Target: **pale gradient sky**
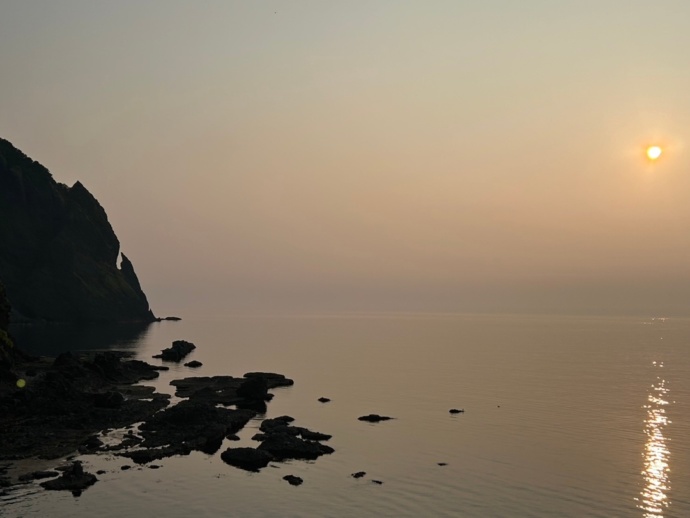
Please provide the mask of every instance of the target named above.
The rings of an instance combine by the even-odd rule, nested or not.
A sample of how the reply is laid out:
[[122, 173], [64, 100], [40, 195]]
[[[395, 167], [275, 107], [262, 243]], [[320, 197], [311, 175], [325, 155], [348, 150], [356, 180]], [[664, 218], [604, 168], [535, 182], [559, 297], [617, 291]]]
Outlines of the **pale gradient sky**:
[[[365, 1], [194, 1], [0, 0], [0, 135], [49, 168], [58, 182], [82, 181], [103, 205], [156, 313], [404, 310], [686, 314], [690, 309], [690, 3], [686, 1], [587, 0]], [[653, 142], [665, 146], [663, 158], [653, 165], [643, 160], [644, 147]]]

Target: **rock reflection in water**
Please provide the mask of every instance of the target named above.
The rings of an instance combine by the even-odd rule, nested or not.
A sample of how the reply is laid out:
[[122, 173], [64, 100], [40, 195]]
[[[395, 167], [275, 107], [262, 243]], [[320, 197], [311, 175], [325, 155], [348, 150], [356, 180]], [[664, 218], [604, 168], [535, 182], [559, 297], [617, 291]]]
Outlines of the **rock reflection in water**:
[[[643, 485], [637, 505], [643, 512], [644, 518], [659, 517], [664, 517], [664, 511], [669, 507], [668, 493], [670, 489], [670, 471], [669, 467], [670, 453], [664, 433], [665, 428], [670, 422], [666, 413], [666, 408], [669, 403], [668, 397], [669, 391], [663, 376], [657, 376], [655, 383], [650, 388], [646, 404], [642, 407], [646, 409], [645, 432], [647, 438], [643, 454], [644, 461], [643, 478]], [[654, 369], [662, 369], [664, 364], [660, 362], [653, 362]]]

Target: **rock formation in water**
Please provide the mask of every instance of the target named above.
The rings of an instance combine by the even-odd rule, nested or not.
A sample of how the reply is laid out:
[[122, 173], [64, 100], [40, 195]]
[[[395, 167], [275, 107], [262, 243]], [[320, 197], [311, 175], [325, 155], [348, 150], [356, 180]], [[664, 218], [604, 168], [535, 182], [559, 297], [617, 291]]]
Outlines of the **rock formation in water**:
[[[153, 321], [154, 317], [130, 261], [120, 251], [120, 244], [101, 205], [79, 181], [71, 187], [56, 182], [48, 170], [22, 153], [6, 140], [0, 139], [0, 263], [0, 278], [4, 283], [14, 311], [25, 318], [68, 322], [86, 321], [96, 322]], [[121, 254], [121, 264], [118, 269], [117, 262]]]

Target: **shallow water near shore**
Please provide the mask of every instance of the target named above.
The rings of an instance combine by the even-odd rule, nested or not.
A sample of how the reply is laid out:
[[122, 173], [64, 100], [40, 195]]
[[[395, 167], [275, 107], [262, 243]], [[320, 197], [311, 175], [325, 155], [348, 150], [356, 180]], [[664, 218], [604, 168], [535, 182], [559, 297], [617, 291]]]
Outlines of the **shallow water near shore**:
[[[337, 451], [312, 462], [275, 463], [257, 473], [248, 473], [223, 463], [218, 455], [193, 454], [159, 461], [160, 469], [134, 466], [129, 460], [109, 455], [81, 455], [87, 471], [107, 470], [79, 499], [68, 493], [44, 491], [33, 484], [20, 487], [0, 499], [0, 516], [228, 516], [255, 517], [292, 516], [634, 517], [690, 517], [690, 319], [398, 314], [362, 315], [195, 318], [153, 324], [149, 328], [96, 340], [96, 347], [131, 350], [145, 362], [177, 338], [192, 341], [199, 347], [188, 358], [204, 363], [198, 370], [175, 364], [156, 381], [142, 383], [172, 394], [171, 380], [185, 376], [240, 375], [250, 371], [273, 371], [295, 379], [295, 386], [275, 390], [266, 416], [292, 415], [296, 425], [334, 435], [328, 443]], [[260, 424], [259, 418], [241, 432], [239, 445], [255, 445], [251, 438]], [[393, 416], [394, 420], [373, 424], [358, 421], [356, 417], [371, 413]], [[37, 354], [41, 347], [25, 329], [19, 336]], [[286, 474], [301, 476], [305, 484], [295, 488], [281, 479]], [[67, 331], [58, 338], [66, 349], [71, 339]], [[358, 470], [368, 473], [358, 480], [349, 476]], [[463, 408], [465, 412], [451, 416], [450, 408]], [[321, 395], [332, 399], [328, 404], [316, 401]], [[221, 450], [239, 443], [227, 441]]]

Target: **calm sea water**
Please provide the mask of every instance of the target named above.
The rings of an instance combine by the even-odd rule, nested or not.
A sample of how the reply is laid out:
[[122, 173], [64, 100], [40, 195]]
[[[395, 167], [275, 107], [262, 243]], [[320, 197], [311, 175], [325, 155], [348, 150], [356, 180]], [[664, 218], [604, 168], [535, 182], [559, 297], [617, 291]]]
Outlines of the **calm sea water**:
[[[25, 486], [0, 500], [0, 514], [7, 516], [132, 516], [343, 517], [392, 516], [437, 517], [690, 517], [690, 320], [672, 319], [437, 315], [352, 315], [323, 317], [233, 317], [158, 323], [144, 330], [127, 330], [123, 336], [72, 329], [54, 342], [53, 346], [87, 348], [89, 340], [99, 348], [133, 349], [145, 361], [176, 338], [194, 341], [199, 348], [189, 357], [205, 364], [196, 371], [177, 365], [155, 382], [159, 390], [172, 393], [169, 380], [189, 375], [241, 374], [258, 370], [280, 372], [296, 380], [293, 387], [276, 390], [267, 417], [288, 414], [296, 418], [295, 424], [333, 435], [334, 454], [314, 461], [279, 463], [253, 475], [224, 464], [218, 454], [163, 459], [161, 469], [119, 470], [128, 460], [111, 456], [81, 456], [88, 470], [108, 469], [80, 498]], [[393, 416], [397, 419], [372, 425], [356, 419], [370, 412]], [[241, 445], [250, 445], [261, 420], [255, 420], [241, 434]], [[294, 488], [281, 478], [288, 473], [303, 477], [304, 485]], [[367, 477], [355, 480], [350, 473], [365, 470]], [[465, 414], [449, 415], [452, 407], [465, 408]], [[320, 395], [333, 399], [328, 405], [317, 402]]]

